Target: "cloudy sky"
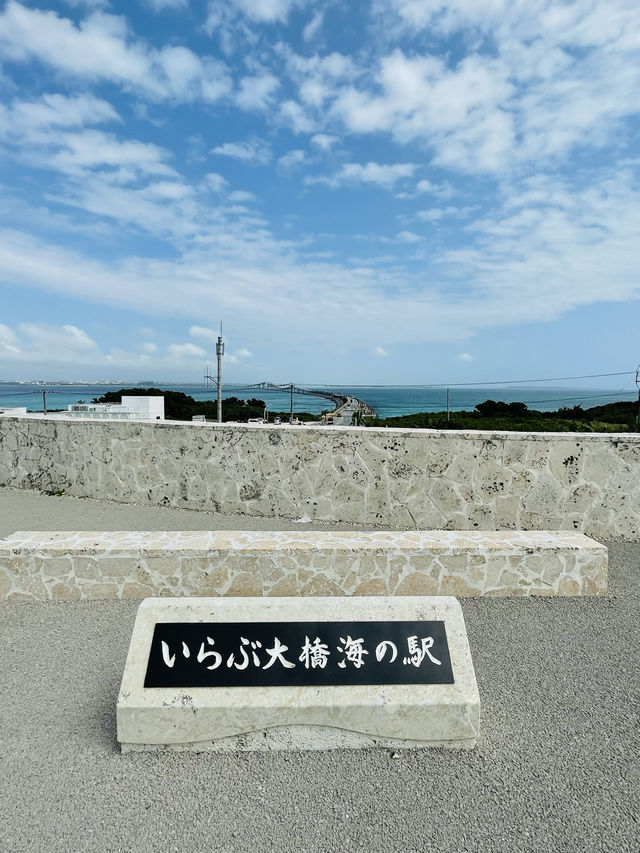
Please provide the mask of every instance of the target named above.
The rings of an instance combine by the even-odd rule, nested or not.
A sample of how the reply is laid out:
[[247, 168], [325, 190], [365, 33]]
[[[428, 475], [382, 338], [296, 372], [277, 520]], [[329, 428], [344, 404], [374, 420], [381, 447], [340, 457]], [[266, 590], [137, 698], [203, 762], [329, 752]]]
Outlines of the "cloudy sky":
[[0, 378], [133, 378], [199, 380], [222, 321], [227, 345], [224, 374], [230, 379], [334, 383], [422, 383], [527, 378], [632, 370], [640, 360], [640, 121], [640, 5], [637, 0], [163, 0], [26, 2], [0, 2]]

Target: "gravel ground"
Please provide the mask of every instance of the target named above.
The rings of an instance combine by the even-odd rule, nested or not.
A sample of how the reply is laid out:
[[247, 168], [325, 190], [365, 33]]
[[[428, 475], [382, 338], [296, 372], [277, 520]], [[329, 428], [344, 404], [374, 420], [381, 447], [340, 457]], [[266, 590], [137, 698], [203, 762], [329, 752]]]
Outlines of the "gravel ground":
[[[0, 850], [4, 853], [74, 851], [145, 852], [252, 851], [492, 851], [638, 851], [639, 732], [638, 595], [640, 584], [640, 544], [610, 543], [610, 594], [606, 599], [462, 600], [482, 703], [482, 732], [479, 746], [471, 751], [428, 750], [393, 753], [387, 750], [237, 754], [120, 754], [115, 739], [115, 705], [137, 604], [133, 602], [5, 603], [1, 605], [3, 725], [0, 730]], [[224, 519], [209, 514], [133, 507], [0, 489], [0, 536], [18, 529], [181, 529], [258, 526], [253, 519]], [[260, 527], [286, 527], [271, 521]]]

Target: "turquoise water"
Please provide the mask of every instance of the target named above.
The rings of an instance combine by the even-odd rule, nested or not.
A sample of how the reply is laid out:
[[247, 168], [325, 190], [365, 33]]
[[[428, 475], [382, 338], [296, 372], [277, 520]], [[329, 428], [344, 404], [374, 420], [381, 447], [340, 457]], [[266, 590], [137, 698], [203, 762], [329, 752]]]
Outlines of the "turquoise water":
[[[496, 387], [456, 387], [450, 389], [450, 411], [472, 410], [477, 403], [490, 399], [512, 402], [524, 402], [531, 408], [548, 411], [564, 406], [580, 405], [584, 408], [622, 400], [631, 401], [638, 398], [633, 384], [622, 391], [612, 390], [540, 386]], [[441, 387], [411, 386], [331, 386], [330, 390], [358, 397], [373, 406], [380, 417], [389, 417], [425, 411], [432, 412], [446, 410], [446, 389]], [[69, 385], [51, 384], [39, 386], [16, 383], [0, 383], [0, 406], [26, 406], [29, 411], [42, 411], [42, 393], [43, 387], [52, 392], [47, 394], [47, 409], [65, 409], [69, 404], [81, 401], [88, 402], [110, 390], [119, 390], [117, 385]], [[270, 411], [289, 411], [290, 397], [288, 392], [262, 390], [233, 390], [223, 392], [223, 397], [235, 396], [242, 399], [255, 398], [264, 400]], [[294, 394], [294, 411], [316, 413], [333, 408], [330, 400], [313, 396]], [[215, 389], [204, 388], [202, 384], [175, 384], [167, 383], [156, 387], [185, 392], [198, 400], [214, 400], [216, 395]], [[307, 386], [314, 389], [318, 386]]]

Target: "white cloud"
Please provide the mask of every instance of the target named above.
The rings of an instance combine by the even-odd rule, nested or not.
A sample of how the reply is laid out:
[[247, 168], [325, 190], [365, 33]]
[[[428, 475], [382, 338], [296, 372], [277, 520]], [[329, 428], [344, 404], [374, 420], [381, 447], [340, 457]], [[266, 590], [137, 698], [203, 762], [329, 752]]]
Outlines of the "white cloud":
[[[199, 214], [207, 212], [196, 199], [192, 198], [188, 188], [184, 189], [178, 184], [175, 191], [169, 191], [170, 184], [151, 184], [144, 186], [121, 185], [108, 174], [84, 174], [56, 194], [50, 192], [49, 199], [58, 203], [67, 205], [116, 222], [123, 229], [129, 229], [135, 232], [143, 231], [163, 239], [170, 238], [177, 242], [193, 238], [203, 227], [203, 223], [198, 221]], [[207, 215], [207, 221], [211, 220], [211, 215]]]
[[66, 133], [58, 137], [60, 148], [57, 153], [51, 155], [47, 166], [69, 173], [78, 173], [88, 168], [92, 169], [98, 167], [119, 168], [141, 174], [173, 176], [176, 172], [164, 162], [168, 157], [168, 152], [152, 143], [144, 143], [134, 140], [118, 141], [114, 135], [94, 130], [85, 130], [80, 133]]
[[[378, 9], [395, 12], [413, 30], [422, 30], [428, 26], [443, 34], [449, 34], [461, 27], [477, 27], [485, 30], [489, 21], [495, 21], [499, 15], [507, 14], [508, 0], [445, 0], [395, 0], [378, 0]], [[535, 0], [530, 5], [535, 6]]]
[[419, 235], [413, 232], [407, 231], [403, 231], [396, 234], [396, 239], [401, 242], [409, 244], [413, 244], [421, 241], [423, 238]]
[[145, 0], [148, 5], [156, 12], [161, 12], [168, 9], [173, 10], [180, 10], [188, 7], [188, 0]]
[[476, 205], [468, 205], [466, 206], [448, 206], [444, 208], [432, 208], [420, 211], [415, 214], [416, 218], [425, 222], [436, 222], [448, 217], [463, 218], [467, 217], [472, 213], [478, 209]]
[[0, 109], [0, 135], [5, 137], [15, 137], [21, 140], [26, 138], [31, 142], [36, 142], [44, 138], [43, 134], [47, 134], [56, 129], [82, 128], [87, 125], [100, 124], [111, 122], [120, 122], [120, 117], [111, 104], [103, 100], [90, 95], [65, 96], [60, 94], [44, 94], [36, 101], [23, 101], [16, 99], [9, 107]]
[[207, 350], [190, 343], [185, 343], [183, 344], [172, 344], [167, 347], [167, 351], [170, 357], [180, 361], [184, 360], [197, 359], [201, 360], [207, 357]]
[[162, 202], [174, 202], [189, 198], [193, 195], [193, 191], [192, 187], [178, 180], [173, 181], [158, 181], [148, 184], [142, 191], [148, 199], [156, 199]]
[[435, 184], [427, 179], [423, 179], [417, 183], [413, 192], [406, 191], [397, 194], [396, 198], [403, 198], [412, 199], [424, 194], [428, 195], [432, 195], [440, 199], [448, 199], [452, 197], [455, 192], [452, 186], [446, 182], [439, 184]]
[[221, 156], [229, 157], [253, 163], [257, 165], [263, 165], [269, 162], [271, 158], [271, 152], [269, 147], [262, 141], [253, 139], [245, 142], [230, 142], [224, 143], [213, 148], [210, 152]]
[[329, 107], [331, 101], [335, 98], [340, 86], [353, 80], [364, 71], [359, 68], [351, 57], [335, 52], [325, 55], [302, 56], [282, 45], [278, 47], [278, 52], [285, 63], [285, 69], [291, 80], [298, 90], [299, 100], [289, 99], [280, 105], [280, 119], [297, 133], [313, 133], [323, 130], [332, 117]]
[[15, 231], [0, 231], [0, 263], [3, 279], [16, 287], [33, 287], [75, 300], [118, 306], [158, 316], [185, 317], [193, 323], [203, 316], [233, 316], [249, 349], [254, 350], [268, 337], [287, 343], [304, 340], [309, 347], [322, 346], [327, 327], [334, 338], [344, 337], [354, 346], [370, 347], [370, 334], [389, 342], [461, 341], [481, 329], [556, 319], [577, 307], [606, 301], [640, 300], [640, 242], [637, 231], [640, 214], [640, 186], [630, 172], [603, 179], [589, 178], [582, 187], [543, 177], [512, 184], [502, 205], [464, 231], [461, 247], [429, 256], [429, 266], [376, 265], [364, 259], [352, 264], [316, 259], [304, 260], [289, 243], [276, 241], [264, 224], [256, 225], [250, 218], [202, 222], [198, 209], [189, 224], [192, 231], [184, 249], [173, 258], [154, 259], [136, 256], [102, 262]]
[[399, 49], [381, 60], [377, 77], [381, 94], [369, 93], [353, 86], [343, 89], [333, 102], [332, 111], [355, 133], [387, 131], [401, 144], [425, 138], [438, 146], [437, 162], [464, 168], [467, 161], [477, 168], [491, 171], [503, 166], [514, 137], [512, 116], [501, 110], [501, 104], [507, 100], [512, 90], [506, 70], [500, 63], [473, 56], [465, 57], [455, 69], [448, 68], [442, 60], [432, 56], [408, 57]]
[[390, 44], [426, 31], [431, 39], [454, 37], [467, 51], [460, 59], [398, 47], [367, 62], [362, 55], [355, 60], [336, 53], [323, 57], [304, 57], [280, 47], [290, 79], [298, 88], [298, 95], [280, 106], [281, 118], [299, 133], [321, 133], [341, 125], [354, 134], [384, 133], [401, 145], [416, 143], [429, 147], [435, 165], [469, 173], [509, 173], [525, 164], [564, 157], [573, 149], [587, 145], [598, 147], [615, 140], [623, 119], [636, 113], [640, 74], [639, 52], [640, 6], [628, 0], [558, 2], [554, 0], [533, 0], [526, 4], [489, 0], [440, 2], [436, 0], [379, 0], [374, 5], [371, 27]]
[[285, 124], [290, 126], [294, 133], [312, 133], [317, 129], [318, 125], [316, 120], [299, 104], [293, 100], [288, 100], [281, 103], [279, 109], [280, 117]]
[[[0, 138], [14, 157], [33, 168], [56, 172], [66, 180], [62, 185], [47, 178], [48, 197], [77, 207], [84, 206], [96, 213], [117, 214], [118, 200], [130, 195], [132, 186], [136, 184], [137, 203], [147, 209], [168, 201], [187, 203], [192, 193], [192, 188], [181, 181], [175, 169], [168, 164], [169, 152], [153, 143], [119, 139], [112, 133], [85, 127], [90, 124], [119, 121], [119, 117], [108, 103], [89, 96], [66, 97], [61, 95], [45, 95], [37, 101], [15, 101], [8, 107], [0, 110]], [[57, 226], [70, 230], [61, 214], [57, 214]], [[79, 230], [99, 227], [85, 221], [77, 226]], [[55, 219], [50, 217], [50, 225], [56, 227]], [[134, 212], [138, 206], [132, 203], [130, 212]], [[153, 209], [149, 223], [154, 222]], [[138, 186], [146, 181], [151, 181], [145, 186]], [[170, 213], [165, 209], [163, 217]]]
[[62, 75], [87, 81], [108, 81], [152, 99], [200, 100], [215, 102], [230, 92], [231, 84], [225, 64], [210, 57], [200, 57], [185, 47], [169, 45], [159, 49], [150, 47], [145, 41], [131, 37], [125, 18], [98, 11], [92, 13], [78, 24], [53, 12], [27, 8], [14, 0], [9, 1], [0, 16], [0, 46], [6, 60], [17, 62], [40, 61]]
[[285, 60], [288, 72], [297, 85], [302, 88], [306, 83], [315, 81], [327, 83], [354, 79], [361, 71], [352, 57], [336, 51], [321, 56], [317, 53], [309, 56], [300, 55], [283, 45], [279, 49]]
[[324, 151], [329, 151], [334, 144], [338, 141], [338, 137], [322, 133], [319, 133], [312, 136], [310, 141], [319, 148]]
[[389, 354], [387, 350], [380, 346], [376, 346], [371, 350], [372, 354], [378, 357], [387, 357]]
[[236, 190], [228, 193], [228, 200], [235, 203], [241, 204], [253, 202], [257, 200], [257, 196], [253, 193], [243, 190]]
[[509, 0], [377, 0], [378, 12], [395, 14], [413, 33], [427, 29], [435, 34], [447, 36], [464, 30], [482, 34], [492, 33], [500, 43], [513, 38], [533, 42], [536, 37], [552, 44], [570, 43], [584, 47], [609, 43], [630, 32], [638, 20], [638, 6], [626, 0], [609, 0], [605, 3], [595, 3], [590, 0], [575, 0], [565, 3], [554, 0], [530, 0], [526, 3], [514, 3]]
[[265, 110], [272, 104], [274, 93], [280, 84], [277, 78], [269, 72], [263, 72], [262, 74], [255, 76], [243, 78], [240, 82], [239, 89], [235, 98], [236, 105], [242, 109], [247, 110]]
[[204, 338], [212, 341], [216, 341], [218, 336], [219, 336], [220, 332], [210, 328], [196, 325], [190, 327], [189, 332], [191, 336]]
[[216, 13], [217, 7], [224, 6], [247, 17], [251, 21], [257, 23], [285, 23], [293, 7], [305, 5], [305, 0], [224, 0], [223, 4], [217, 0], [209, 3], [209, 15]]
[[[220, 174], [210, 173], [197, 185], [187, 184], [168, 162], [169, 152], [152, 143], [119, 139], [114, 135], [100, 130], [68, 127], [92, 121], [117, 120], [117, 116], [105, 102], [90, 98], [67, 99], [61, 96], [48, 96], [37, 102], [15, 102], [8, 108], [0, 110], [0, 135], [17, 159], [25, 161], [32, 167], [58, 173], [58, 181], [47, 177], [45, 197], [48, 202], [86, 211], [103, 220], [107, 219], [133, 230], [141, 230], [163, 239], [169, 237], [180, 242], [200, 235], [201, 239], [211, 239], [230, 219], [238, 222], [244, 217], [246, 228], [250, 225], [248, 213], [232, 205], [254, 200], [254, 196], [241, 189], [212, 205], [209, 192], [227, 193], [228, 183]], [[0, 205], [7, 213], [10, 206], [24, 220], [47, 225], [47, 231], [74, 231], [74, 224], [59, 213], [43, 218], [48, 208], [34, 209], [4, 193]], [[104, 223], [94, 219], [77, 223], [75, 230], [103, 238], [109, 235]], [[261, 149], [253, 142], [247, 155], [261, 157]], [[263, 223], [252, 214], [253, 228], [262, 227]]]
[[466, 362], [470, 362], [473, 361], [473, 357], [470, 353], [463, 352], [458, 355], [458, 360]]
[[[170, 370], [177, 365], [199, 373], [201, 365], [207, 354], [203, 348], [189, 343], [169, 345], [163, 348], [154, 342], [142, 342], [136, 349], [129, 351], [116, 347], [104, 350], [82, 329], [72, 324], [60, 325], [37, 323], [20, 323], [14, 329], [0, 323], [0, 364], [6, 365], [15, 372], [18, 365], [40, 370], [52, 365], [75, 373], [86, 368], [106, 370], [109, 376], [116, 367], [125, 370], [153, 367], [165, 371]], [[247, 360], [251, 355], [248, 349], [238, 350], [236, 361]]]
[[21, 351], [18, 345], [18, 340], [16, 334], [11, 328], [4, 324], [0, 323], [0, 357], [11, 358], [19, 355]]
[[316, 2], [316, 0], [208, 0], [204, 30], [210, 36], [215, 36], [219, 41], [222, 51], [228, 55], [241, 48], [244, 56], [259, 43], [261, 34], [269, 26], [287, 23], [291, 12], [297, 8], [301, 9]]
[[[8, 0], [0, 12], [0, 50], [5, 68], [35, 89], [42, 79], [54, 81], [48, 94], [28, 97], [12, 87], [0, 114], [0, 138], [10, 187], [0, 190], [0, 209], [14, 229], [0, 232], [0, 282], [65, 298], [68, 305], [85, 302], [201, 324], [205, 318], [230, 317], [262, 366], [270, 338], [291, 349], [326, 350], [326, 334], [371, 353], [371, 333], [393, 352], [396, 342], [459, 341], [453, 352], [463, 364], [468, 337], [479, 329], [559, 318], [579, 306], [638, 298], [640, 190], [631, 157], [622, 169], [620, 151], [632, 145], [638, 107], [640, 7], [629, 0], [532, 0], [528, 3], [485, 0], [373, 0], [371, 18], [362, 22], [367, 45], [347, 56], [332, 49], [348, 40], [323, 25], [322, 12], [336, 21], [341, 8], [324, 3], [224, 3], [227, 25], [244, 49], [228, 67], [179, 45], [185, 31], [176, 29], [168, 44], [139, 37], [124, 17], [88, 11], [80, 2], [69, 14], [44, 12], [38, 4]], [[273, 139], [279, 168], [322, 162], [306, 184], [385, 189], [395, 196], [360, 218], [366, 240], [351, 235], [360, 211], [345, 210], [333, 225], [306, 218], [315, 190], [296, 208], [292, 181], [277, 195], [277, 171], [260, 189], [260, 207], [251, 209], [253, 182], [205, 172], [204, 155], [211, 146], [220, 157], [208, 165], [234, 175], [274, 159], [267, 143]], [[57, 348], [83, 363], [125, 356], [93, 348], [80, 316], [73, 315], [35, 353]], [[28, 353], [27, 343], [44, 332], [0, 327], [0, 353]], [[224, 110], [191, 110], [185, 126], [176, 102], [224, 98]], [[160, 366], [172, 357], [164, 345], [153, 351], [137, 333], [132, 348]], [[308, 38], [326, 37], [329, 53], [311, 41], [299, 56], [285, 43], [305, 30]], [[175, 338], [209, 350], [218, 332]], [[125, 128], [133, 113], [162, 121]], [[364, 192], [341, 201], [368, 204], [374, 194]], [[229, 349], [229, 363], [242, 365], [242, 350]], [[15, 163], [41, 170], [10, 175]], [[450, 175], [451, 170], [480, 175], [480, 181]], [[181, 126], [187, 139], [168, 150]], [[265, 112], [258, 116], [239, 115], [239, 109]], [[289, 128], [310, 137], [293, 141]], [[188, 145], [196, 121], [201, 135]], [[400, 206], [396, 198], [418, 201]]]
[[431, 222], [431, 223], [439, 221], [445, 217], [445, 213], [444, 209], [438, 208], [431, 208], [431, 209], [420, 211], [416, 214], [417, 218], [425, 222]]
[[317, 12], [305, 26], [303, 30], [303, 39], [308, 42], [313, 40], [317, 35], [321, 28], [324, 22], [324, 12], [322, 11]]
[[205, 175], [205, 183], [210, 190], [217, 193], [224, 191], [229, 182], [221, 175], [217, 173], [209, 173]]
[[0, 323], [0, 361], [4, 359], [11, 362], [22, 362], [65, 363], [89, 359], [99, 352], [97, 344], [89, 337], [85, 331], [72, 324], [59, 326], [41, 323], [20, 323], [14, 330]]
[[389, 190], [399, 181], [411, 177], [416, 169], [416, 165], [411, 163], [389, 164], [379, 164], [372, 161], [365, 164], [351, 163], [344, 163], [339, 172], [332, 176], [326, 177], [310, 177], [306, 178], [306, 183], [324, 183], [331, 187], [335, 188], [351, 184], [372, 184]]
[[75, 7], [73, 8], [82, 6], [93, 9], [97, 8], [108, 7], [109, 5], [109, 0], [63, 0], [68, 6]]
[[289, 169], [304, 164], [306, 160], [306, 154], [303, 150], [295, 149], [290, 151], [278, 159], [278, 166], [284, 169]]
[[227, 363], [235, 365], [241, 364], [252, 358], [252, 353], [248, 348], [243, 347], [233, 353], [228, 353], [224, 356]]

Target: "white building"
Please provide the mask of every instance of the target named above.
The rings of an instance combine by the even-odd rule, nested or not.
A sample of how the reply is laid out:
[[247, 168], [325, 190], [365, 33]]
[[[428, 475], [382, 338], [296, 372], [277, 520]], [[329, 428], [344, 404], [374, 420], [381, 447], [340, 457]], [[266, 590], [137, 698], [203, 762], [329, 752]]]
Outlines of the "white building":
[[26, 415], [27, 411], [27, 407], [6, 407], [0, 406], [0, 416], [2, 415], [13, 416]]
[[122, 395], [120, 403], [78, 403], [69, 405], [64, 417], [119, 420], [164, 420], [164, 396], [130, 396]]

